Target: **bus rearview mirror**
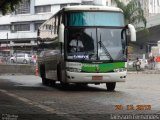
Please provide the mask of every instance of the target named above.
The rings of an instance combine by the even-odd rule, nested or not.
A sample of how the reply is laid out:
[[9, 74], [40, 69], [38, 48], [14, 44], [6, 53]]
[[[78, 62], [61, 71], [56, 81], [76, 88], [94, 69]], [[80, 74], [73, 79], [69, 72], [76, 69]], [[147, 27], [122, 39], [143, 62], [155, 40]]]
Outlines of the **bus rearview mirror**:
[[64, 25], [62, 23], [59, 27], [59, 33], [58, 34], [59, 42], [64, 43]]
[[136, 31], [134, 26], [130, 24], [128, 24], [128, 28], [130, 33], [131, 41], [135, 42], [136, 40]]

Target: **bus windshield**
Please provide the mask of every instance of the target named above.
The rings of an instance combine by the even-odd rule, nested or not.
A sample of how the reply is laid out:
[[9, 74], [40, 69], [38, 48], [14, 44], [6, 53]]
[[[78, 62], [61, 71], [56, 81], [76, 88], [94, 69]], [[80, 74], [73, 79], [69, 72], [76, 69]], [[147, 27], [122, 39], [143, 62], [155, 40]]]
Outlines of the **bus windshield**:
[[120, 12], [71, 12], [67, 14], [66, 25], [69, 26], [124, 26], [124, 17], [122, 13]]
[[122, 61], [126, 60], [126, 54], [125, 47], [126, 42], [121, 40], [121, 34], [122, 28], [111, 28], [113, 29], [107, 28], [78, 28], [74, 27], [76, 28], [68, 28], [66, 35], [66, 47], [67, 49], [66, 54], [67, 59], [74, 60], [82, 60], [95, 61], [99, 60], [112, 61]]

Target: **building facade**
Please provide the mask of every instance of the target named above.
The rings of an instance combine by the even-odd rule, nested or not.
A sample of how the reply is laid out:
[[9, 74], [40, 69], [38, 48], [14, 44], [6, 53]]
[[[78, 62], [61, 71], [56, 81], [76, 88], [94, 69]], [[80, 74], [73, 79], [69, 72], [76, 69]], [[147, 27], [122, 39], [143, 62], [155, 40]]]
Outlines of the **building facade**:
[[55, 13], [63, 7], [69, 5], [78, 5], [82, 3], [87, 4], [85, 3], [90, 1], [74, 0], [28, 0], [22, 0], [22, 3], [19, 4], [16, 9], [15, 12], [11, 13], [10, 15], [0, 16], [0, 51], [7, 50], [9, 51], [9, 49], [13, 51], [13, 50], [18, 49], [29, 50], [33, 50], [35, 49], [37, 45], [36, 41], [37, 37], [37, 30], [40, 25], [46, 20], [48, 19]]
[[144, 11], [144, 16], [147, 18], [154, 16], [158, 14], [160, 14], [160, 0], [139, 0], [142, 6], [142, 8]]
[[149, 6], [149, 16], [153, 16], [160, 13], [160, 0], [149, 0], [149, 4], [148, 2]]
[[[144, 16], [147, 18], [154, 16], [158, 14], [160, 14], [160, 0], [137, 0], [140, 1], [142, 8], [144, 11]], [[103, 0], [106, 1], [106, 5], [111, 6], [116, 6], [115, 2], [113, 1], [115, 0]], [[118, 0], [125, 3], [126, 4], [127, 4], [132, 0]]]

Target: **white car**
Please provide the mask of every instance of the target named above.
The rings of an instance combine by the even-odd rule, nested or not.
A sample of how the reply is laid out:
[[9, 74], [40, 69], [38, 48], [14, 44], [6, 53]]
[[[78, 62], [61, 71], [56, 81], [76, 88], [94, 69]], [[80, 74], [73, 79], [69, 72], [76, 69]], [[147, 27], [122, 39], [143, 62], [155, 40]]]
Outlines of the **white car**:
[[22, 63], [26, 64], [32, 62], [32, 58], [30, 54], [24, 53], [18, 53], [16, 54], [12, 57], [10, 59], [11, 63]]

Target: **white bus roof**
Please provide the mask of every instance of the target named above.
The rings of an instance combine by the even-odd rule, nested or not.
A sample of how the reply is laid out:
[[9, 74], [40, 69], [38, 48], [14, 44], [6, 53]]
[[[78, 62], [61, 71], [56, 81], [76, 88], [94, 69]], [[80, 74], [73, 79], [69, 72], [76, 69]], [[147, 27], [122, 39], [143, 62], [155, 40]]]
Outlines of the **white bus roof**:
[[41, 28], [45, 23], [49, 23], [50, 19], [51, 19], [58, 13], [62, 10], [67, 11], [112, 11], [119, 12], [123, 12], [120, 8], [114, 7], [102, 6], [88, 5], [76, 5], [74, 6], [66, 6], [60, 10], [52, 16], [39, 27], [41, 30]]
[[111, 11], [124, 12], [119, 8], [115, 7], [101, 6], [87, 5], [79, 5], [75, 6], [68, 6], [64, 7], [64, 11], [73, 11], [71, 10], [76, 11], [81, 11], [86, 10], [93, 11], [97, 10], [95, 11]]
[[65, 11], [88, 11], [86, 10], [92, 11], [96, 11], [94, 10], [99, 11], [111, 11], [120, 12], [124, 12], [119, 8], [115, 7], [101, 6], [87, 5], [76, 5], [74, 6], [66, 6], [50, 17], [47, 21], [48, 21], [52, 18], [63, 9]]

